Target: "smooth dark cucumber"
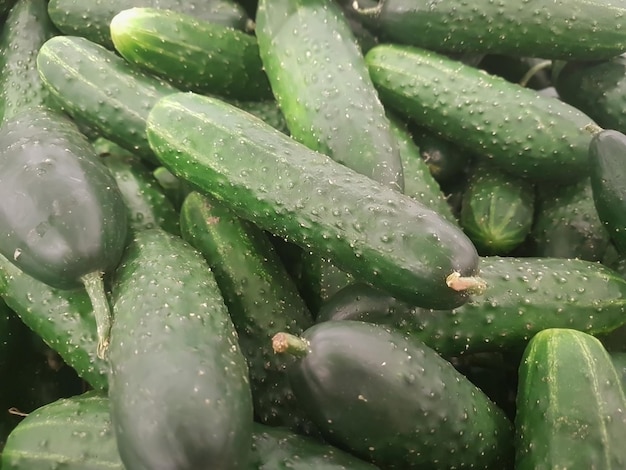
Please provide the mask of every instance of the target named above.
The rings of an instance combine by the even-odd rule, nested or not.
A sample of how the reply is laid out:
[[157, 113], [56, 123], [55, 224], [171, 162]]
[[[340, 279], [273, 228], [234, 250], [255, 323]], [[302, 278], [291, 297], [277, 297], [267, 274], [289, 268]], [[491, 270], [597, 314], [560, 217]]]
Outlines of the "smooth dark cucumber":
[[255, 117], [219, 100], [190, 93], [179, 93], [160, 100], [149, 113], [147, 128], [149, 142], [163, 164], [175, 174], [224, 203], [239, 216], [278, 236], [329, 259], [339, 268], [405, 299], [426, 307], [453, 308], [466, 302], [472, 289], [456, 283], [459, 276], [473, 287], [480, 287], [477, 279], [478, 259], [474, 246], [460, 229], [433, 211], [409, 197], [382, 185], [302, 145]]
[[308, 432], [309, 423], [295, 399], [286, 375], [284, 358], [274, 354], [271, 347], [271, 338], [278, 330], [299, 334], [312, 324], [311, 314], [265, 232], [248, 221], [241, 219], [220, 202], [196, 192], [192, 192], [184, 200], [180, 214], [182, 236], [203, 255], [213, 272], [237, 332], [241, 349], [248, 362], [251, 390], [257, 420], [264, 424], [289, 427], [300, 432]]
[[526, 349], [519, 371], [519, 383], [517, 397], [516, 434], [516, 470], [534, 470], [540, 468], [588, 468], [617, 469], [626, 466], [626, 448], [623, 444], [623, 437], [626, 432], [626, 400], [619, 376], [608, 353], [597, 339], [584, 333], [569, 329], [547, 329], [534, 336]]
[[536, 181], [574, 181], [584, 178], [589, 172], [587, 152], [592, 135], [584, 128], [593, 123], [592, 119], [571, 105], [543, 96], [537, 92], [431, 51], [408, 46], [381, 44], [371, 49], [365, 57], [373, 81], [384, 104], [412, 120], [473, 153], [478, 158], [485, 158], [507, 172]]
[[150, 148], [145, 133], [145, 121], [149, 111], [159, 98], [179, 90], [163, 80], [138, 69], [113, 52], [85, 38], [72, 36], [56, 36], [45, 42], [37, 54], [37, 69], [44, 84], [49, 91], [51, 99], [78, 124], [136, 154], [152, 163], [156, 163], [156, 158]]
[[368, 2], [356, 1], [352, 4], [362, 21], [386, 42], [405, 44], [446, 52], [461, 53], [496, 53], [520, 57], [573, 58], [594, 60], [613, 57], [626, 51], [626, 34], [621, 26], [626, 26], [623, 19], [626, 9], [622, 4], [610, 1], [562, 0], [546, 3], [541, 0], [527, 0], [523, 4], [504, 2], [486, 2], [479, 5], [458, 0], [422, 4], [409, 0], [381, 0], [373, 7], [363, 8], [358, 5]]
[[252, 433], [253, 409], [246, 362], [238, 343], [237, 334], [214, 277], [202, 256], [181, 238], [157, 228], [138, 231], [128, 247], [112, 282], [112, 300], [115, 320], [111, 329], [109, 391], [111, 416], [121, 458], [128, 469], [175, 469], [179, 470], [205, 468], [209, 462], [212, 469], [247, 469]]
[[114, 46], [110, 34], [110, 24], [115, 15], [121, 11], [135, 7], [149, 7], [175, 11], [195, 16], [199, 19], [243, 30], [248, 27], [249, 18], [243, 8], [236, 2], [228, 0], [204, 0], [200, 1], [190, 0], [93, 0], [88, 2], [81, 0], [50, 0], [48, 10], [50, 18], [60, 31], [66, 35], [83, 37], [113, 50]]
[[401, 333], [378, 325], [353, 321], [322, 322], [310, 328], [300, 337], [279, 333], [274, 337], [273, 344], [277, 353], [289, 353], [298, 361], [288, 367], [288, 373], [297, 398], [311, 418], [320, 428], [327, 441], [383, 468], [395, 469], [424, 468], [506, 468], [512, 453], [512, 426], [502, 411], [448, 362], [418, 340], [407, 338]]

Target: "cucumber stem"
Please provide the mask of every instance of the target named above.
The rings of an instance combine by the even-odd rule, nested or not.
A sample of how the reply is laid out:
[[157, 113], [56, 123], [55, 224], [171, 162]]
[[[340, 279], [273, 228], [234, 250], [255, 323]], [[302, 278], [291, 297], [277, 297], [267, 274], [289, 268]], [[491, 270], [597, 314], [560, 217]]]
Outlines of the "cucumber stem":
[[354, 0], [352, 3], [352, 8], [360, 15], [366, 16], [375, 17], [380, 14], [381, 10], [382, 10], [383, 2], [379, 2], [376, 6], [372, 7], [368, 7], [362, 8], [359, 5], [359, 0]]
[[595, 123], [588, 123], [583, 129], [593, 135], [595, 135], [599, 133], [604, 130], [604, 129]]
[[540, 71], [549, 67], [553, 64], [551, 60], [546, 60], [539, 62], [529, 69], [520, 80], [519, 83], [520, 86], [526, 87], [531, 78]]
[[466, 291], [471, 294], [479, 295], [483, 293], [487, 286], [484, 280], [477, 276], [463, 276], [458, 272], [455, 271], [446, 278], [446, 285], [456, 291]]
[[85, 275], [81, 278], [91, 302], [96, 322], [96, 327], [98, 340], [97, 349], [97, 356], [101, 359], [105, 359], [106, 354], [109, 344], [112, 316], [111, 310], [104, 287], [103, 273], [99, 272], [93, 272]]
[[280, 354], [286, 353], [296, 357], [303, 357], [309, 352], [309, 345], [306, 340], [297, 336], [283, 332], [279, 332], [272, 337], [272, 346], [275, 353]]

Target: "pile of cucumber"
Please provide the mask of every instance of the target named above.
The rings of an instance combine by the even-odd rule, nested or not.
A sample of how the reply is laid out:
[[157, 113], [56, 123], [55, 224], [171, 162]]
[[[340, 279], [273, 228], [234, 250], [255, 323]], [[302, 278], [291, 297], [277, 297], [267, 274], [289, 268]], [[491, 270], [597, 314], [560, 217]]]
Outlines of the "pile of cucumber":
[[626, 184], [626, 23], [626, 5], [616, 0], [493, 2], [385, 0], [0, 0], [0, 470], [191, 470], [626, 469]]

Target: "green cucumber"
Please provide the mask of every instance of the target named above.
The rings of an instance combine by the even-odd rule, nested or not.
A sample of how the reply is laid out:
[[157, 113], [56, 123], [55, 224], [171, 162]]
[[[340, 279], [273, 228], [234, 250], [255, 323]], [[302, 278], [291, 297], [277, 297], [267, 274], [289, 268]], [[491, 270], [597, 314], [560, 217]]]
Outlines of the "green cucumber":
[[119, 56], [101, 46], [82, 37], [56, 36], [45, 42], [37, 54], [37, 69], [44, 84], [49, 91], [51, 99], [63, 109], [76, 123], [89, 129], [97, 135], [108, 139], [152, 163], [157, 161], [149, 146], [145, 133], [145, 121], [149, 111], [159, 98], [179, 90], [163, 80], [142, 71], [131, 65]]
[[521, 245], [531, 231], [534, 213], [535, 192], [534, 185], [523, 179], [513, 176], [486, 162], [478, 162], [471, 168], [466, 188], [463, 194], [460, 215], [460, 224], [474, 244], [481, 255], [504, 255]]
[[516, 470], [534, 470], [543, 468], [566, 469], [622, 469], [626, 464], [626, 448], [623, 444], [623, 437], [626, 433], [626, 398], [621, 386], [621, 381], [608, 353], [597, 339], [579, 331], [568, 329], [547, 329], [535, 335], [526, 348], [519, 372], [519, 383], [517, 397], [516, 434]]
[[620, 255], [626, 254], [626, 135], [617, 130], [600, 130], [595, 133], [589, 147], [590, 177], [594, 204], [599, 218], [607, 229], [609, 236]]
[[256, 419], [262, 423], [275, 426], [285, 426], [302, 431], [309, 424], [294, 397], [285, 372], [284, 358], [275, 355], [271, 348], [271, 338], [276, 331], [283, 330], [297, 335], [312, 324], [311, 314], [266, 234], [253, 224], [236, 216], [220, 202], [196, 192], [192, 192], [186, 197], [181, 209], [181, 229], [183, 238], [203, 255], [215, 277], [237, 332], [241, 349], [247, 360]]
[[415, 339], [409, 339], [399, 332], [377, 325], [354, 321], [336, 321], [319, 323], [305, 331], [301, 337], [279, 332], [272, 341], [277, 353], [293, 355], [297, 361], [289, 366], [288, 373], [296, 397], [328, 442], [383, 468], [506, 468], [512, 453], [512, 426], [502, 411], [479, 390], [434, 351]]
[[195, 16], [199, 19], [243, 30], [248, 27], [249, 18], [244, 9], [236, 2], [228, 0], [205, 0], [201, 1], [179, 0], [92, 0], [88, 1], [80, 0], [50, 0], [48, 8], [49, 15], [52, 21], [63, 34], [73, 36], [80, 36], [113, 50], [114, 46], [110, 34], [110, 24], [115, 15], [121, 11], [135, 7], [149, 7], [175, 11]]
[[562, 0], [546, 3], [541, 0], [527, 0], [522, 7], [519, 3], [497, 2], [487, 2], [479, 5], [467, 3], [459, 0], [421, 4], [408, 0], [380, 0], [375, 7], [361, 8], [360, 1], [353, 2], [353, 6], [363, 22], [386, 42], [406, 44], [444, 52], [461, 53], [494, 53], [522, 57], [597, 59], [613, 57], [626, 51], [626, 34], [622, 29], [626, 8], [621, 4], [609, 1]]
[[246, 362], [237, 341], [237, 334], [214, 277], [201, 255], [179, 237], [155, 228], [138, 231], [128, 247], [112, 282], [112, 300], [115, 320], [111, 329], [109, 391], [111, 416], [121, 458], [128, 469], [151, 469], [162, 468], [182, 470], [204, 468], [210, 464], [212, 469], [245, 469], [250, 451], [253, 410]]
[[227, 205], [235, 214], [256, 224], [261, 228], [327, 258], [339, 268], [361, 279], [378, 285], [401, 298], [432, 308], [453, 308], [467, 301], [469, 295], [480, 288], [480, 280], [476, 278], [479, 261], [474, 246], [458, 227], [411, 198], [384, 186], [304, 146], [251, 115], [223, 101], [190, 93], [179, 93], [162, 98], [151, 110], [147, 122], [147, 132], [150, 144], [164, 165], [178, 176]]
[[0, 37], [0, 103], [0, 121], [6, 121], [21, 110], [31, 105], [41, 105], [46, 103], [47, 90], [42, 83], [36, 69], [36, 58], [38, 50], [46, 40], [59, 33], [48, 17], [46, 0], [19, 0], [13, 7], [5, 20]]
[[577, 109], [563, 102], [545, 97], [537, 92], [436, 53], [414, 47], [385, 44], [381, 44], [371, 49], [365, 57], [373, 81], [384, 104], [474, 154], [478, 158], [489, 159], [493, 164], [510, 173], [536, 181], [572, 181], [581, 179], [588, 174], [589, 168], [587, 155], [591, 136], [585, 127], [593, 123], [592, 119]]
[[183, 91], [192, 91], [203, 94], [212, 94], [245, 100], [273, 98], [272, 92], [260, 58], [256, 37], [245, 32], [178, 12], [153, 8], [132, 8], [120, 12], [112, 20], [110, 25], [111, 35], [116, 51], [129, 62], [165, 79]]
[[88, 392], [79, 396], [57, 400], [38, 409], [26, 416], [10, 435], [1, 457], [2, 468], [8, 470], [50, 470], [62, 468], [66, 470], [125, 470], [121, 461], [117, 449], [109, 414], [109, 402], [105, 395], [94, 392]]
[[339, 6], [331, 0], [260, 0], [255, 20], [260, 55], [276, 99], [285, 117], [292, 137], [312, 149], [329, 156], [340, 163], [391, 188], [402, 191], [403, 187], [402, 165], [396, 140], [370, 77], [362, 54], [348, 22]]

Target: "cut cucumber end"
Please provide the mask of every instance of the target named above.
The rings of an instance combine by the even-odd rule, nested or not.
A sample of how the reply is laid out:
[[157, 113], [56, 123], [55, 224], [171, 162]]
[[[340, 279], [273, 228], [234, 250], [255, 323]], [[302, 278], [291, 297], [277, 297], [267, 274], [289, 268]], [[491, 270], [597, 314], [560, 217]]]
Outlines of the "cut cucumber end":
[[112, 317], [111, 308], [108, 301], [104, 287], [103, 272], [93, 272], [82, 276], [81, 280], [83, 283], [91, 302], [96, 322], [96, 327], [98, 340], [97, 347], [97, 356], [101, 359], [105, 359], [109, 344]]
[[304, 357], [309, 351], [309, 343], [304, 339], [288, 333], [280, 332], [273, 336], [272, 341], [272, 345], [273, 349], [276, 354], [289, 354], [298, 357]]
[[477, 276], [463, 276], [458, 272], [455, 271], [446, 278], [446, 285], [456, 291], [464, 291], [470, 294], [479, 295], [483, 293], [487, 287], [486, 281]]

